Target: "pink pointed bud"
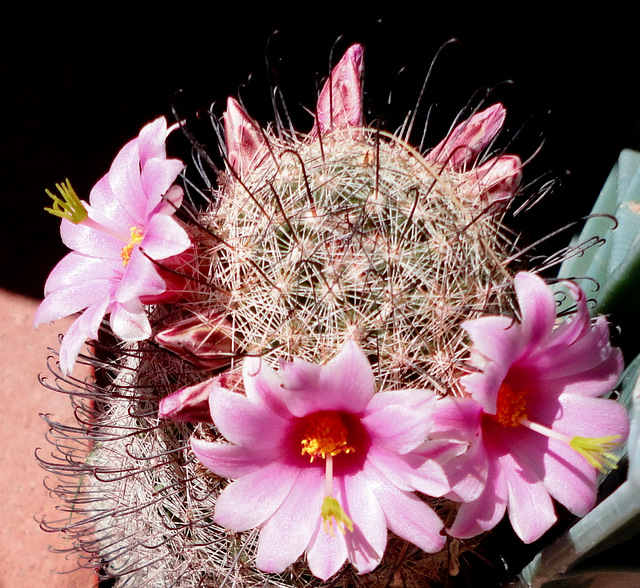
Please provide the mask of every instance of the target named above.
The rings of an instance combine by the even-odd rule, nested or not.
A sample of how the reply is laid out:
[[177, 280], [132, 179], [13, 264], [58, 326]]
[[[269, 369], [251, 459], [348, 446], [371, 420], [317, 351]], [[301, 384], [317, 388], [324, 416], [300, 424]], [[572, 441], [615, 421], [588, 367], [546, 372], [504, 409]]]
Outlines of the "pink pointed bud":
[[426, 157], [427, 162], [442, 164], [458, 172], [467, 163], [473, 163], [477, 157], [491, 142], [497, 135], [503, 126], [506, 114], [506, 110], [502, 104], [498, 103], [488, 108], [475, 114], [454, 128], [443, 141], [438, 144]]
[[209, 407], [209, 394], [212, 386], [219, 385], [220, 375], [196, 385], [183, 388], [171, 394], [160, 401], [158, 412], [158, 417], [164, 419], [181, 422], [205, 422], [212, 423]]
[[513, 197], [519, 186], [522, 176], [522, 164], [520, 159], [516, 154], [494, 158], [464, 174], [463, 186], [468, 186], [470, 196], [474, 198], [480, 198], [485, 201], [491, 202], [506, 201]]
[[354, 43], [346, 52], [340, 62], [336, 65], [321, 91], [317, 102], [317, 121], [312, 131], [312, 136], [317, 136], [319, 130], [322, 134], [330, 130], [340, 129], [357, 128], [361, 127], [363, 123], [361, 78], [363, 67], [363, 46]]
[[268, 152], [267, 144], [256, 122], [252, 120], [236, 100], [230, 97], [227, 102], [227, 110], [223, 115], [225, 130], [228, 165], [238, 174], [245, 173], [258, 167]]
[[155, 335], [155, 342], [194, 365], [209, 370], [225, 368], [230, 362], [232, 351], [232, 330], [230, 321], [222, 314], [214, 313], [208, 315], [198, 314], [178, 322], [171, 327], [160, 332]]

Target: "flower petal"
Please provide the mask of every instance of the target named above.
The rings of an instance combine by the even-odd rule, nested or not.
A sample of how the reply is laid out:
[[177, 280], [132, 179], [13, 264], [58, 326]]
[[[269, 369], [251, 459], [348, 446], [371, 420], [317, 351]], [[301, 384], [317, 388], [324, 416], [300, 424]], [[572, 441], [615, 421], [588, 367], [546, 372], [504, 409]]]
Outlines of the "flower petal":
[[59, 289], [70, 286], [75, 287], [80, 282], [93, 281], [91, 282], [108, 281], [114, 282], [119, 279], [122, 273], [121, 261], [112, 262], [114, 261], [92, 257], [75, 252], [71, 252], [64, 257], [54, 268], [47, 279], [45, 286], [45, 295]]
[[191, 446], [194, 454], [202, 464], [218, 476], [233, 479], [239, 478], [259, 470], [271, 461], [270, 457], [261, 455], [252, 448], [247, 448], [219, 442], [210, 442], [199, 439], [191, 438]]
[[145, 232], [143, 240], [140, 244], [140, 246], [148, 256], [155, 260], [159, 261], [179, 254], [188, 249], [191, 245], [191, 241], [187, 233], [173, 217], [163, 214], [156, 214], [151, 219]]
[[[238, 393], [229, 391], [214, 384], [211, 391], [209, 400], [213, 421], [220, 432], [230, 442], [240, 446], [268, 448], [275, 452], [279, 452], [279, 448], [288, 433], [288, 422], [274, 413], [266, 406], [252, 401]], [[269, 434], [265, 435], [266, 430]]]
[[384, 513], [389, 529], [402, 538], [412, 543], [428, 553], [435, 553], [444, 547], [446, 539], [440, 532], [444, 526], [442, 522], [432, 509], [415, 495], [398, 489], [388, 482], [385, 477], [380, 474], [376, 476], [373, 468], [366, 471], [374, 493]]
[[375, 385], [372, 368], [366, 356], [352, 340], [348, 340], [338, 354], [323, 366], [318, 383], [318, 391], [323, 393], [323, 400], [322, 409], [327, 410], [342, 410], [346, 412], [357, 413], [364, 411], [374, 394]]
[[244, 531], [260, 525], [273, 515], [287, 497], [298, 478], [300, 472], [299, 468], [287, 467], [283, 463], [273, 462], [245, 475], [233, 482], [222, 491], [216, 503], [214, 520], [220, 525], [237, 532]]
[[117, 302], [126, 303], [133, 299], [138, 299], [143, 296], [151, 296], [163, 294], [166, 289], [166, 285], [164, 281], [160, 276], [154, 263], [141, 252], [137, 246], [132, 251], [128, 265], [127, 265], [117, 288], [115, 297]]
[[283, 418], [290, 418], [291, 414], [285, 404], [284, 399], [287, 394], [285, 390], [281, 373], [276, 371], [265, 361], [260, 357], [247, 356], [244, 360], [243, 365], [243, 375], [245, 391], [248, 398], [257, 403], [262, 403], [269, 407], [273, 412]]
[[353, 531], [346, 534], [345, 539], [349, 561], [355, 566], [360, 573], [366, 573], [371, 571], [380, 563], [386, 547], [387, 539], [387, 526], [385, 515], [369, 485], [367, 479], [360, 475], [344, 476], [338, 485], [343, 484], [341, 493], [342, 499], [341, 504], [352, 520], [354, 525]]
[[506, 510], [508, 498], [508, 489], [506, 477], [501, 467], [496, 459], [492, 457], [488, 461], [487, 482], [481, 494], [475, 500], [461, 504], [454, 522], [448, 531], [449, 535], [459, 538], [470, 538], [492, 529], [498, 524], [503, 517]]
[[150, 338], [152, 331], [146, 311], [138, 299], [133, 299], [123, 303], [116, 302], [111, 309], [110, 323], [114, 334], [124, 341], [142, 341]]
[[[102, 259], [116, 260], [121, 262], [121, 252], [125, 243], [119, 240], [114, 237], [82, 224], [77, 225], [63, 218], [60, 229], [62, 241], [69, 248], [83, 254]], [[95, 215], [89, 210], [90, 218]], [[127, 237], [129, 231], [127, 227]]]
[[373, 371], [365, 355], [353, 341], [348, 340], [340, 352], [325, 365], [321, 366], [300, 360], [289, 362], [281, 362], [280, 371], [284, 384], [284, 392], [283, 399], [291, 413], [300, 418], [315, 411], [324, 410], [344, 411], [354, 414], [364, 411], [373, 396], [374, 390]]
[[175, 159], [165, 159], [155, 158], [148, 161], [142, 166], [141, 179], [143, 189], [147, 197], [147, 215], [153, 213], [157, 214], [158, 207], [162, 202], [162, 198], [169, 190], [184, 167], [183, 161]]
[[474, 373], [464, 376], [460, 380], [466, 392], [490, 414], [495, 414], [497, 407], [497, 396], [499, 389], [511, 366], [523, 352], [526, 347], [526, 339], [519, 325], [507, 317], [484, 317], [464, 322], [461, 327], [470, 334], [473, 344], [473, 364], [478, 368], [484, 370], [480, 373]]
[[543, 480], [545, 487], [551, 496], [574, 514], [581, 517], [587, 514], [595, 504], [597, 489], [597, 471], [586, 462], [585, 458], [575, 451], [567, 444], [551, 439], [549, 443], [548, 451], [544, 454], [544, 470], [545, 474]]
[[321, 519], [319, 519], [317, 526], [309, 544], [307, 551], [307, 560], [311, 573], [315, 576], [325, 581], [338, 572], [346, 560], [348, 555], [345, 536], [339, 532], [335, 533], [333, 537], [325, 532]]
[[49, 323], [74, 314], [96, 304], [110, 299], [112, 295], [110, 289], [114, 286], [109, 280], [96, 280], [67, 286], [48, 293], [38, 308], [35, 315], [35, 326], [45, 323]]
[[523, 335], [528, 342], [528, 348], [532, 349], [541, 344], [552, 332], [556, 319], [556, 306], [554, 296], [544, 280], [535, 274], [527, 272], [519, 272], [514, 279], [514, 285], [521, 313], [521, 327]]
[[396, 391], [381, 392], [375, 395], [367, 407], [367, 414], [363, 417], [361, 422], [372, 436], [388, 449], [399, 454], [405, 454], [414, 449], [425, 441], [431, 428], [431, 423], [433, 419], [433, 410], [436, 404], [436, 396], [429, 390], [402, 390]]
[[256, 563], [260, 570], [271, 573], [279, 573], [301, 556], [308, 545], [321, 517], [321, 509], [324, 496], [324, 481], [320, 470], [313, 468], [301, 470], [299, 477], [282, 504], [262, 526], [260, 534]]
[[97, 339], [98, 335], [98, 330], [107, 309], [108, 301], [108, 297], [98, 301], [91, 306], [70, 326], [61, 343], [59, 357], [60, 366], [63, 374], [68, 375], [72, 372], [81, 348], [87, 339]]
[[530, 543], [541, 537], [556, 521], [556, 517], [552, 501], [541, 479], [537, 478], [532, 470], [516, 460], [513, 454], [506, 453], [497, 457], [508, 484], [508, 511], [511, 524], [516, 533], [524, 543]]

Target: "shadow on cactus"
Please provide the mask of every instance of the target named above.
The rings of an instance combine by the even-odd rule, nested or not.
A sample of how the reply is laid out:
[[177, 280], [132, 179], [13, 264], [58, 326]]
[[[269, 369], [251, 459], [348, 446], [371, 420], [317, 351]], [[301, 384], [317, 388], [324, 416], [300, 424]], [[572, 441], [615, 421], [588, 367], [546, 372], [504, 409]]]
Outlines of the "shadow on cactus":
[[[541, 278], [523, 271], [515, 281], [510, 264], [520, 256], [502, 220], [518, 192], [523, 168], [518, 156], [492, 151], [507, 114], [502, 104], [480, 104], [433, 149], [423, 154], [408, 143], [412, 122], [395, 134], [365, 125], [362, 113], [363, 47], [353, 44], [333, 70], [318, 94], [312, 131], [303, 135], [281, 125], [262, 129], [233, 97], [214, 126], [224, 130], [222, 171], [185, 125], [200, 178], [183, 174], [184, 191], [172, 185], [182, 165], [165, 156], [166, 123], [156, 120], [122, 151], [85, 204], [64, 184], [51, 210], [61, 217], [64, 242], [74, 251], [51, 273], [38, 323], [84, 310], [62, 342], [61, 369], [43, 384], [69, 394], [76, 408], [77, 428], [51, 424], [52, 459], [40, 462], [62, 480], [53, 490], [63, 499], [65, 518], [42, 526], [71, 536], [84, 565], [99, 568], [119, 586], [425, 586], [466, 579], [465, 555], [482, 552], [484, 536], [507, 512], [512, 525], [526, 543], [540, 537], [556, 520], [552, 497], [580, 516], [594, 505], [597, 469], [616, 466], [609, 449], [623, 442], [629, 429], [626, 414], [615, 402], [598, 398], [610, 390], [622, 367], [620, 354], [609, 345], [604, 319], [591, 324], [580, 288], [569, 285], [577, 309], [558, 329], [553, 295]], [[95, 366], [96, 382], [80, 382], [71, 375], [76, 358]], [[577, 501], [557, 488], [568, 466]], [[77, 355], [86, 337], [93, 339], [94, 357]], [[576, 357], [571, 352], [597, 342], [598, 351]], [[537, 500], [542, 502], [539, 521], [525, 513]], [[521, 447], [531, 441], [534, 455], [525, 457]], [[121, 206], [133, 188], [135, 206]], [[565, 373], [552, 360], [562, 356]]]

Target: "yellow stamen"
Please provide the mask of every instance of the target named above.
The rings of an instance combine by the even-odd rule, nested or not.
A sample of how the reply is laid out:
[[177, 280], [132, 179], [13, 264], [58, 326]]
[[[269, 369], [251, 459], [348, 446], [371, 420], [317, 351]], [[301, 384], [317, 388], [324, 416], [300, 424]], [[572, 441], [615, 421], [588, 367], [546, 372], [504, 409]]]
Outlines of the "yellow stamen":
[[497, 400], [497, 411], [494, 418], [501, 424], [506, 427], [515, 427], [521, 424], [522, 420], [527, 419], [527, 412], [526, 391], [522, 390], [515, 391], [509, 383], [503, 383], [499, 390]]
[[354, 451], [354, 448], [348, 444], [348, 430], [342, 419], [338, 413], [331, 411], [325, 411], [312, 414], [306, 418], [304, 435], [301, 440], [302, 449], [301, 454], [310, 456], [310, 461], [313, 462], [315, 458], [321, 457], [325, 460], [328, 455], [332, 457], [342, 452], [347, 453]]
[[64, 199], [61, 199], [46, 188], [47, 195], [54, 201], [52, 207], [43, 209], [51, 214], [70, 221], [75, 224], [79, 224], [84, 220], [88, 218], [88, 213], [83, 203], [82, 203], [72, 187], [68, 179], [63, 184], [57, 183], [56, 187]]
[[130, 241], [126, 246], [122, 248], [121, 253], [122, 262], [125, 267], [128, 265], [134, 246], [142, 241], [143, 237], [142, 233], [136, 226], [130, 228]]
[[572, 437], [539, 424], [524, 419], [520, 424], [538, 433], [566, 444], [585, 458], [591, 466], [599, 470], [604, 473], [616, 468], [619, 458], [612, 452], [621, 444], [615, 440], [620, 439], [619, 435], [596, 438], [584, 437], [576, 436]]
[[330, 496], [326, 496], [324, 499], [321, 510], [321, 515], [323, 519], [324, 531], [334, 537], [334, 524], [340, 530], [343, 535], [346, 535], [346, 529], [353, 533], [353, 522], [347, 515], [336, 499]]
[[620, 458], [611, 452], [621, 445], [615, 440], [620, 439], [619, 435], [605, 437], [595, 438], [580, 437], [578, 436], [573, 437], [570, 442], [570, 446], [584, 457], [588, 461], [590, 465], [604, 473], [616, 468]]

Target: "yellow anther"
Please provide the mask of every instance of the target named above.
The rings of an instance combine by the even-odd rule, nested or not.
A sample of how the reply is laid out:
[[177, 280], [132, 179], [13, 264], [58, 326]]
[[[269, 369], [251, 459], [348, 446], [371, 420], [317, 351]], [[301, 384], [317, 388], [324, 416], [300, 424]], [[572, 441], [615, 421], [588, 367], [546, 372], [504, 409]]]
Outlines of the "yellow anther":
[[142, 233], [136, 226], [130, 228], [130, 241], [126, 246], [122, 248], [121, 253], [122, 262], [125, 267], [128, 265], [134, 246], [142, 241], [143, 237]]
[[310, 456], [310, 461], [313, 462], [315, 458], [320, 457], [324, 459], [328, 456], [334, 456], [342, 452], [347, 453], [354, 451], [354, 448], [348, 444], [348, 429], [339, 414], [333, 411], [323, 411], [311, 415], [306, 418], [304, 434], [301, 440], [302, 449], [301, 454]]
[[527, 419], [527, 414], [526, 391], [522, 390], [515, 391], [508, 383], [503, 383], [499, 390], [497, 400], [497, 411], [494, 418], [501, 424], [506, 427], [514, 427], [520, 425], [522, 420]]

